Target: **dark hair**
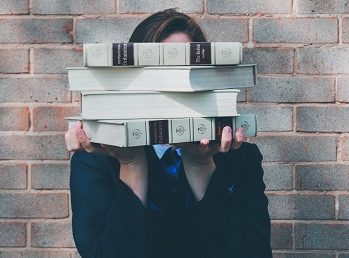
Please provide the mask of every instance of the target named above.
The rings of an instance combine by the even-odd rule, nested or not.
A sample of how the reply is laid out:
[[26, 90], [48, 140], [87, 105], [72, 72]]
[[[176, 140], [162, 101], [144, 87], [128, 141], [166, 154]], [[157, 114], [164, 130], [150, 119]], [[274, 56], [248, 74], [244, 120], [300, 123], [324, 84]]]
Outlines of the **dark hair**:
[[164, 40], [173, 33], [180, 32], [187, 34], [191, 39], [192, 42], [207, 42], [206, 38], [202, 30], [198, 24], [194, 20], [194, 19], [185, 14], [179, 12], [175, 9], [166, 9], [166, 10], [158, 12], [148, 17], [139, 24], [135, 29], [130, 38], [129, 42], [137, 43], [142, 42], [160, 42]]

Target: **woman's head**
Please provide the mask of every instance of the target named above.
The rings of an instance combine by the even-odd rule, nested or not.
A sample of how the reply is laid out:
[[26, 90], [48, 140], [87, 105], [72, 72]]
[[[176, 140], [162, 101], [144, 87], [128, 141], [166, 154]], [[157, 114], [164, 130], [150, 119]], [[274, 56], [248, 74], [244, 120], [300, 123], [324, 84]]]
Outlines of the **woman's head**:
[[[141, 42], [161, 42], [165, 41], [168, 37], [175, 37], [170, 41], [176, 41], [180, 42], [182, 38], [186, 35], [189, 41], [196, 42], [203, 42], [207, 41], [205, 36], [202, 30], [198, 24], [192, 18], [185, 14], [178, 12], [174, 9], [168, 9], [163, 11], [158, 12], [150, 16], [144, 20], [137, 26], [132, 35], [129, 41], [134, 43]], [[179, 37], [176, 40], [176, 35]]]

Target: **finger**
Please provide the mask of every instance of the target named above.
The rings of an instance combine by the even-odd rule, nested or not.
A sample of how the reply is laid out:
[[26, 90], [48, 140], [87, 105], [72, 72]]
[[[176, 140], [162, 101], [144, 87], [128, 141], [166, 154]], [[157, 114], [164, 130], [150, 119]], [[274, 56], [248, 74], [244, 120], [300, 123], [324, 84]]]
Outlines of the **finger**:
[[224, 153], [229, 151], [230, 147], [231, 147], [232, 139], [232, 129], [228, 126], [226, 126], [223, 128], [221, 142], [219, 151]]
[[232, 144], [232, 149], [236, 149], [235, 150], [240, 148], [240, 147], [244, 141], [244, 129], [240, 127], [240, 128], [237, 129], [235, 135], [234, 140]]
[[94, 145], [91, 144], [88, 137], [87, 136], [84, 131], [81, 128], [77, 130], [77, 135], [79, 142], [82, 146], [87, 152], [91, 152], [95, 151]]
[[202, 139], [201, 141], [200, 139], [199, 151], [202, 152], [208, 152], [210, 150], [209, 141], [208, 139]]
[[76, 129], [71, 128], [65, 133], [65, 137], [66, 147], [68, 151], [72, 151], [81, 150], [82, 148], [82, 147], [77, 136], [77, 132]]

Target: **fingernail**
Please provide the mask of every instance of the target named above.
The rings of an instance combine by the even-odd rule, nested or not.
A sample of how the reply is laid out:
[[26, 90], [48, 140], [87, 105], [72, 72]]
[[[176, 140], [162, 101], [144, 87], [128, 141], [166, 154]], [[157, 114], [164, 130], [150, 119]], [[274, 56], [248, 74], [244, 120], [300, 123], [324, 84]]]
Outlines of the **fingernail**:
[[231, 128], [228, 126], [227, 126], [223, 128], [223, 132], [226, 134], [230, 135], [231, 133]]
[[83, 136], [82, 130], [80, 128], [77, 132], [77, 136], [80, 138], [84, 137]]

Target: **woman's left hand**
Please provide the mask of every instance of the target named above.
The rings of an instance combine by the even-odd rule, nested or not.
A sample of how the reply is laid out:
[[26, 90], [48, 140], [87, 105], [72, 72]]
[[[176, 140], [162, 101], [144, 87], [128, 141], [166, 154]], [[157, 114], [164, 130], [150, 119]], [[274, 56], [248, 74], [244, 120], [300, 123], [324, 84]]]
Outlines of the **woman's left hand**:
[[219, 152], [225, 153], [232, 149], [239, 149], [244, 140], [244, 132], [243, 128], [238, 128], [235, 133], [234, 138], [232, 130], [229, 126], [223, 128], [222, 136], [220, 143], [211, 143], [206, 139], [201, 140], [199, 144], [195, 143], [188, 143], [181, 145], [182, 149], [182, 159], [184, 168], [188, 181], [197, 200], [201, 200], [205, 192], [211, 177], [216, 167], [213, 160], [213, 155]]

